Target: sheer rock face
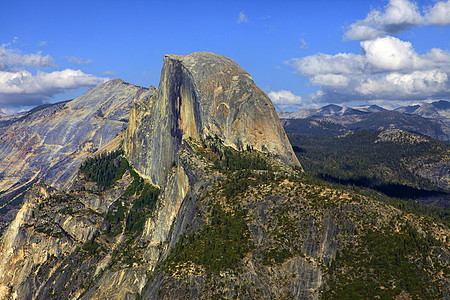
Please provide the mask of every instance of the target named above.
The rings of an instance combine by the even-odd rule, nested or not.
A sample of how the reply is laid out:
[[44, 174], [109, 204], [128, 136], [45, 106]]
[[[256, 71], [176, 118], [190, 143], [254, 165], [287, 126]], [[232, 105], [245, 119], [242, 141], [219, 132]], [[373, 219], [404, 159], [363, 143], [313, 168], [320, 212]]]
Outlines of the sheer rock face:
[[149, 101], [137, 103], [131, 112], [125, 147], [128, 156], [137, 170], [143, 175], [149, 177], [153, 183], [160, 185], [164, 180], [168, 169], [176, 159], [178, 150], [183, 140], [190, 137], [197, 139], [217, 135], [226, 144], [238, 149], [244, 149], [248, 146], [261, 151], [270, 153], [290, 165], [300, 166], [270, 100], [255, 84], [250, 76], [231, 59], [212, 53], [198, 52], [185, 56], [165, 55], [159, 87]]
[[67, 187], [76, 174], [79, 165], [86, 157], [111, 141], [126, 126], [130, 110], [134, 101], [150, 96], [153, 91], [126, 83], [122, 80], [114, 79], [96, 88], [73, 100], [32, 110], [28, 114], [6, 126], [1, 127], [0, 134], [0, 204], [2, 198], [19, 187], [34, 179], [43, 178], [46, 183], [58, 188]]

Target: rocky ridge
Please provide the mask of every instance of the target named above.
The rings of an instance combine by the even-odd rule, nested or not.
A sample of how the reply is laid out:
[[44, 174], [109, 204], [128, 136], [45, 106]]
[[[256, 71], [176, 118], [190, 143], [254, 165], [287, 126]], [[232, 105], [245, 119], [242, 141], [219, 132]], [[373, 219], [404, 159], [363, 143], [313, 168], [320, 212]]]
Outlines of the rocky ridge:
[[[34, 182], [41, 179], [46, 183], [56, 188], [67, 188], [75, 177], [79, 166], [85, 158], [107, 144], [127, 126], [129, 114], [133, 102], [149, 97], [154, 90], [134, 86], [116, 78], [96, 88], [73, 100], [36, 108], [9, 124], [1, 127], [0, 142], [0, 208], [6, 208], [2, 211], [12, 212], [11, 208], [15, 207], [19, 204], [25, 190]], [[10, 214], [6, 219], [0, 217], [0, 223], [6, 222], [12, 218]], [[4, 226], [0, 224], [0, 231]]]
[[[279, 111], [278, 114], [286, 130], [291, 132], [295, 130], [303, 130], [306, 134], [305, 125], [316, 131], [319, 129], [323, 131], [322, 135], [332, 135], [338, 125], [341, 131], [374, 130], [399, 129], [422, 134], [427, 135], [436, 139], [446, 141], [450, 140], [450, 102], [442, 100], [434, 102], [411, 106], [401, 107], [394, 110], [387, 110], [376, 105], [357, 107], [343, 107], [336, 105], [330, 104], [317, 109], [302, 109], [293, 112]], [[330, 125], [320, 129], [317, 123], [328, 123], [333, 124], [332, 131], [327, 130]]]
[[[310, 299], [364, 296], [368, 298], [407, 295], [422, 298], [449, 297], [449, 227], [428, 218], [408, 214], [376, 200], [377, 196], [326, 184], [308, 177], [303, 173], [270, 101], [255, 85], [248, 74], [230, 59], [214, 54], [202, 52], [184, 56], [166, 56], [159, 86], [154, 95], [137, 100], [131, 110], [127, 131], [97, 152], [114, 151], [89, 158], [64, 190], [51, 187], [42, 180], [27, 191], [22, 208], [1, 238], [0, 294], [3, 298], [36, 299], [65, 298], [72, 299], [241, 298], [293, 298]], [[367, 243], [381, 244], [385, 236], [390, 237], [388, 248], [397, 250], [381, 269], [376, 259], [379, 255]], [[361, 266], [368, 266], [370, 282], [364, 280]], [[351, 264], [346, 261], [349, 256], [358, 258]], [[361, 282], [374, 286], [369, 291]], [[416, 276], [403, 276], [403, 270]], [[390, 272], [394, 267], [402, 272]], [[119, 140], [123, 137], [123, 151]]]

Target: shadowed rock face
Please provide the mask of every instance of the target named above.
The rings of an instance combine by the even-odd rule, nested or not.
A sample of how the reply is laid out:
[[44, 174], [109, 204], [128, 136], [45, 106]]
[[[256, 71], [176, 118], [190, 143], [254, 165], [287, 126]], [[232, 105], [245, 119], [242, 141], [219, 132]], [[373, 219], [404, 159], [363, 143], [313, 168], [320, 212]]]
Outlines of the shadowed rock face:
[[[119, 80], [108, 83], [75, 100], [41, 110], [38, 124], [47, 125], [44, 115], [54, 127], [48, 125], [42, 133], [44, 142], [35, 137], [44, 150], [50, 145], [68, 148], [65, 158], [60, 152], [43, 151], [42, 162], [44, 167], [52, 154], [59, 166], [74, 165], [113, 137], [118, 127], [108, 127], [119, 122], [134, 102], [127, 131], [122, 133], [96, 153], [118, 149], [123, 138], [128, 157], [139, 171], [161, 187], [156, 205], [152, 208], [142, 200], [134, 183], [136, 174], [131, 170], [125, 171], [120, 179], [110, 187], [100, 187], [80, 172], [66, 192], [55, 189], [42, 182], [35, 183], [26, 193], [20, 211], [0, 239], [0, 299], [179, 299], [183, 298], [298, 299], [318, 299], [329, 286], [330, 274], [349, 275], [342, 280], [354, 280], [355, 263], [332, 271], [330, 262], [351, 254], [340, 255], [343, 250], [361, 247], [354, 256], [362, 266], [365, 258], [375, 257], [363, 238], [366, 232], [379, 231], [381, 238], [402, 228], [408, 228], [408, 235], [415, 235], [417, 247], [425, 247], [425, 240], [419, 238], [422, 232], [429, 238], [439, 240], [443, 244], [422, 256], [412, 253], [409, 260], [419, 262], [419, 267], [429, 274], [430, 284], [442, 277], [444, 295], [448, 295], [448, 281], [441, 266], [448, 266], [448, 226], [426, 223], [420, 218], [344, 188], [334, 189], [326, 185], [309, 183], [288, 167], [282, 173], [247, 169], [250, 183], [237, 193], [229, 192], [242, 182], [241, 171], [231, 172], [225, 168], [215, 168], [215, 160], [204, 154], [213, 152], [198, 141], [188, 139], [216, 135], [227, 144], [237, 148], [253, 147], [291, 165], [299, 165], [269, 100], [255, 85], [249, 75], [228, 58], [208, 53], [196, 53], [188, 56], [166, 56], [160, 85], [155, 96], [150, 96], [152, 91], [128, 85]], [[211, 242], [215, 247], [208, 258], [199, 247], [208, 246]], [[273, 167], [280, 167], [280, 163], [264, 155], [264, 159]], [[179, 246], [180, 250], [194, 248], [195, 252], [170, 252]], [[134, 211], [144, 218], [136, 221]], [[102, 138], [92, 141], [98, 131]], [[386, 283], [402, 282], [394, 278]], [[138, 210], [140, 205], [149, 206], [144, 210]], [[224, 257], [230, 264], [221, 265]], [[78, 135], [91, 132], [83, 139]], [[62, 120], [53, 119], [52, 114], [57, 115]], [[225, 246], [236, 251], [226, 251]]]
[[175, 160], [182, 140], [191, 137], [197, 139], [217, 135], [224, 143], [237, 149], [244, 149], [248, 146], [272, 154], [288, 165], [300, 166], [270, 100], [256, 85], [250, 76], [231, 59], [212, 53], [198, 52], [185, 56], [165, 55], [159, 87], [149, 101], [139, 102], [132, 108], [125, 146], [125, 151], [136, 169], [142, 174], [149, 177], [156, 184], [161, 184], [168, 169]]

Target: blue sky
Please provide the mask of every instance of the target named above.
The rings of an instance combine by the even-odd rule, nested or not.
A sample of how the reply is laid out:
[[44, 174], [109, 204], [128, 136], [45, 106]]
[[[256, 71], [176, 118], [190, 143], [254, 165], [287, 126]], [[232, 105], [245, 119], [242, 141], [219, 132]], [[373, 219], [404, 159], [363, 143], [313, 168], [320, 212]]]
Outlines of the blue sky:
[[41, 104], [74, 98], [108, 79], [119, 78], [133, 84], [143, 86], [158, 85], [164, 53], [187, 54], [198, 51], [210, 51], [232, 58], [252, 76], [257, 85], [269, 95], [278, 109], [287, 110], [315, 107], [331, 103], [350, 106], [354, 105], [377, 104], [390, 107], [450, 98], [450, 1], [411, 1], [405, 0], [373, 1], [125, 1], [2, 1], [2, 17], [0, 23], [0, 108], [9, 113]]

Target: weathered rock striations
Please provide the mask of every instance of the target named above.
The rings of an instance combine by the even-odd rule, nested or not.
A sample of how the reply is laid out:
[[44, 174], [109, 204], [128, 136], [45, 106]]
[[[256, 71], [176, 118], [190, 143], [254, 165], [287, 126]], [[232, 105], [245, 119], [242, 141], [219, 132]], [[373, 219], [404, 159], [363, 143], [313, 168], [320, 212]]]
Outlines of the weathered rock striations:
[[136, 103], [131, 112], [125, 145], [125, 150], [134, 167], [143, 175], [150, 178], [156, 185], [162, 185], [168, 170], [176, 159], [177, 153], [183, 139], [191, 138], [198, 139], [208, 136], [216, 136], [223, 140], [225, 144], [238, 149], [245, 149], [249, 147], [271, 154], [291, 166], [300, 166], [279, 120], [273, 105], [270, 100], [255, 84], [249, 74], [239, 67], [237, 63], [226, 57], [206, 52], [199, 52], [184, 56], [165, 55], [160, 83], [154, 95], [147, 101]]
[[126, 127], [132, 103], [150, 96], [154, 90], [135, 86], [118, 79], [114, 79], [94, 89], [73, 100], [52, 105], [47, 105], [34, 109], [27, 114], [8, 125], [1, 127], [0, 140], [0, 208], [4, 207], [13, 198], [33, 182], [41, 178], [48, 184], [56, 188], [65, 188], [69, 187], [77, 172], [79, 166], [84, 159], [108, 143]]
[[114, 79], [100, 86], [71, 101], [65, 102], [50, 106], [32, 113], [8, 126], [2, 128], [3, 132], [0, 138], [0, 172], [2, 180], [0, 184], [0, 191], [5, 191], [17, 182], [21, 183], [35, 177], [45, 177], [46, 182], [60, 189], [76, 171], [79, 164], [89, 153], [93, 153], [98, 149], [110, 142], [127, 124], [129, 112], [133, 102], [151, 95], [151, 91], [147, 89], [130, 85], [119, 79]]
[[[68, 176], [44, 176], [26, 192], [23, 206], [0, 240], [0, 298], [11, 299], [178, 299], [182, 298], [297, 299], [317, 299], [324, 295], [331, 298], [350, 286], [355, 276], [362, 282], [361, 271], [354, 266], [373, 257], [372, 248], [366, 248], [366, 241], [375, 232], [404, 238], [412, 248], [409, 252], [400, 252], [407, 244], [401, 242], [397, 252], [414, 264], [413, 273], [425, 270], [419, 278], [426, 286], [419, 291], [394, 286], [404, 280], [395, 271], [387, 277], [380, 276], [376, 261], [367, 270], [379, 286], [387, 287], [392, 295], [408, 292], [430, 298], [448, 295], [450, 290], [448, 277], [449, 227], [406, 213], [345, 187], [338, 188], [313, 180], [296, 168], [300, 166], [270, 100], [256, 86], [249, 75], [230, 59], [212, 53], [200, 52], [185, 56], [166, 55], [160, 85], [152, 97], [151, 91], [134, 87], [113, 91], [116, 85], [125, 85], [120, 80], [102, 88], [103, 97], [108, 100], [95, 110], [95, 120], [117, 121], [132, 104], [127, 131], [114, 138], [106, 125], [96, 131], [107, 132], [94, 144], [95, 133], [76, 141], [84, 146], [64, 151], [68, 166], [88, 155], [119, 149], [122, 137], [125, 154], [120, 151], [108, 163], [107, 170], [115, 174], [122, 165], [126, 166], [110, 186], [102, 186], [87, 172]], [[97, 93], [87, 94], [75, 103], [60, 104], [59, 111], [74, 114], [96, 104]], [[46, 134], [47, 140], [67, 139], [71, 148], [71, 124], [66, 124], [59, 138]], [[357, 251], [354, 264], [342, 265], [350, 251]], [[116, 94], [131, 100], [115, 105], [113, 100]], [[102, 167], [106, 155], [92, 160], [99, 161]], [[377, 296], [386, 296], [385, 289], [379, 289]], [[157, 199], [150, 197], [152, 189], [157, 191]], [[45, 180], [61, 190], [44, 184]], [[148, 180], [161, 188], [151, 187]], [[46, 130], [56, 134], [53, 127]]]

